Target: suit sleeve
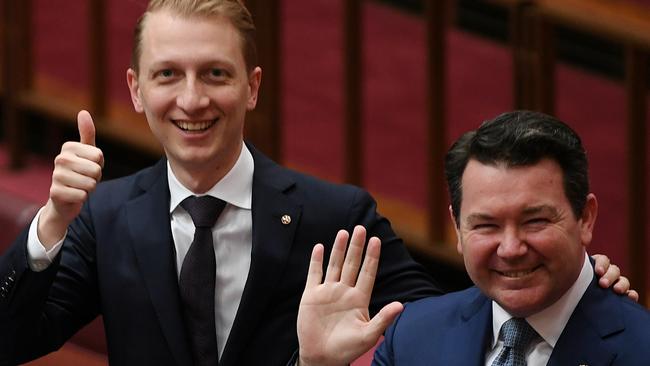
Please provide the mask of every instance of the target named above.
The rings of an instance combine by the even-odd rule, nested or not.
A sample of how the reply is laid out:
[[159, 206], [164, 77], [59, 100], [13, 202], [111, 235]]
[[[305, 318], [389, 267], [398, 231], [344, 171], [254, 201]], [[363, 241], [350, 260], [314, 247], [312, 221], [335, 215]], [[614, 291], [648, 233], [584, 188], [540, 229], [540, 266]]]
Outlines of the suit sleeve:
[[98, 312], [98, 300], [96, 280], [94, 237], [87, 203], [80, 215], [71, 225], [61, 251], [47, 269], [41, 272], [35, 272], [30, 269], [28, 263], [27, 244], [28, 228], [20, 235], [4, 255], [0, 259], [0, 278], [11, 284], [0, 296], [0, 364], [13, 364], [20, 363], [36, 358], [60, 348], [77, 330], [97, 316]]
[[377, 213], [376, 208], [376, 203], [368, 193], [362, 190], [358, 190], [351, 209], [349, 228], [353, 228], [357, 224], [365, 226], [368, 232], [368, 237], [375, 236], [380, 237], [382, 244], [380, 262], [370, 306], [370, 312], [374, 315], [384, 306], [393, 301], [410, 302], [424, 297], [440, 295], [442, 292], [439, 287], [421, 265], [415, 262], [411, 257], [400, 238], [395, 234], [388, 220]]

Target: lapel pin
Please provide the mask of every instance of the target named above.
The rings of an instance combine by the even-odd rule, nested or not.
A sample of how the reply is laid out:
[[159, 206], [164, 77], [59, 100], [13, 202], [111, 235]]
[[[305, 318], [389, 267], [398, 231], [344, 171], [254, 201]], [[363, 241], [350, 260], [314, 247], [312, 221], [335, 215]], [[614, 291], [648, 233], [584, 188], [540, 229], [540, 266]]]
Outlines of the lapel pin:
[[289, 225], [291, 222], [291, 218], [290, 216], [285, 214], [281, 217], [281, 221], [283, 225]]

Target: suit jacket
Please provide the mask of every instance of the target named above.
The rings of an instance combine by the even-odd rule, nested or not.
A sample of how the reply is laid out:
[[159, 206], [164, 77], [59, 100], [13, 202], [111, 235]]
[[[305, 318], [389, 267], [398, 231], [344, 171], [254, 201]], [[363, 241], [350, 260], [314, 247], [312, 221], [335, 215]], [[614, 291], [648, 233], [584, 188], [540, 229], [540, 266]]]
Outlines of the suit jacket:
[[[484, 365], [487, 348], [492, 343], [492, 302], [476, 286], [466, 290], [434, 298], [424, 299], [407, 305], [404, 311], [386, 332], [385, 341], [377, 348], [373, 365], [406, 365], [410, 366], [425, 365]], [[611, 290], [600, 288], [594, 279], [579, 302], [556, 344], [547, 365], [558, 366], [583, 365], [595, 366], [604, 365], [650, 365], [650, 312], [627, 298], [614, 294]]]
[[[175, 263], [175, 251], [170, 226], [168, 185], [165, 159], [153, 166], [127, 177], [100, 183], [69, 228], [61, 253], [47, 270], [38, 273], [30, 271], [26, 259], [26, 230], [0, 260], [0, 284], [7, 281], [8, 289], [0, 299], [0, 364], [12, 364], [34, 358], [57, 349], [81, 327], [99, 315], [103, 315], [110, 363], [114, 365], [191, 365], [191, 354], [183, 321]], [[280, 167], [249, 146], [255, 162], [252, 198], [252, 242], [251, 265], [239, 308], [219, 365], [284, 365], [297, 347], [296, 324], [298, 306], [305, 283], [311, 250], [316, 243], [325, 243], [328, 252], [337, 231], [343, 228], [350, 230], [357, 224], [366, 226], [370, 234], [382, 237], [382, 258], [372, 302], [374, 311], [394, 299], [411, 300], [439, 293], [427, 274], [412, 260], [387, 220], [376, 213], [375, 203], [366, 192], [356, 187], [332, 184]], [[280, 219], [285, 214], [291, 216], [291, 223], [285, 226]]]

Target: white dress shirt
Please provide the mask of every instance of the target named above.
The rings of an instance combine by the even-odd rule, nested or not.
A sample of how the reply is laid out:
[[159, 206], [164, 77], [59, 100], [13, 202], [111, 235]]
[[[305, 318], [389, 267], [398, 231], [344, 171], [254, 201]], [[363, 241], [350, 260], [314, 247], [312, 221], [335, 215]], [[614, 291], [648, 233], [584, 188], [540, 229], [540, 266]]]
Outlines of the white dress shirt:
[[[221, 199], [227, 203], [224, 209], [212, 230], [216, 262], [215, 307], [215, 318], [219, 356], [222, 355], [240, 303], [250, 267], [252, 244], [252, 189], [254, 162], [251, 153], [244, 143], [239, 158], [233, 167], [219, 182], [203, 195], [209, 195]], [[193, 239], [195, 227], [190, 216], [179, 204], [186, 198], [194, 194], [180, 183], [167, 162], [170, 202], [171, 230], [175, 247], [177, 275], [179, 276], [183, 261]], [[61, 240], [49, 251], [45, 250], [37, 235], [37, 225], [40, 214], [40, 210], [31, 225], [28, 237], [28, 249], [29, 265], [32, 270], [39, 271], [46, 269], [60, 250], [65, 237]]]
[[[571, 287], [553, 304], [541, 311], [526, 318], [526, 322], [541, 336], [533, 340], [526, 353], [527, 366], [542, 366], [546, 365], [561, 334], [575, 308], [590, 284], [594, 276], [588, 256], [585, 252], [585, 257], [581, 271], [577, 279]], [[501, 326], [507, 321], [513, 317], [497, 303], [492, 300], [493, 326], [493, 340], [486, 354], [486, 366], [491, 365], [498, 355], [503, 347], [503, 341], [499, 337]]]

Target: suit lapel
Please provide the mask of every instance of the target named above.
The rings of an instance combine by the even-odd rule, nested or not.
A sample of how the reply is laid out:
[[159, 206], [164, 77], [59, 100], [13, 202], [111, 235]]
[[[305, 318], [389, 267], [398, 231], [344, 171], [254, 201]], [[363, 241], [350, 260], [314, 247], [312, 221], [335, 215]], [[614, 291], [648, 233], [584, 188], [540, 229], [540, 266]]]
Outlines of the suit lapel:
[[[261, 319], [263, 313], [285, 268], [301, 213], [301, 206], [290, 200], [286, 191], [294, 185], [293, 181], [288, 178], [285, 172], [274, 163], [262, 156], [253, 148], [249, 146], [255, 161], [255, 170], [253, 183], [252, 206], [252, 244], [251, 265], [246, 284], [233, 326], [220, 361], [221, 366], [238, 364], [238, 360], [246, 345], [250, 340]], [[286, 214], [290, 219], [290, 223], [282, 220]]]
[[[476, 289], [475, 297], [461, 309], [459, 318], [454, 326], [449, 328], [440, 349], [445, 351], [437, 354], [439, 361], [431, 363], [438, 365], [479, 365], [483, 364], [488, 342], [490, 342], [492, 337], [492, 320], [491, 301]], [[462, 342], [462, 348], [459, 348], [459, 342]]]
[[192, 362], [182, 315], [175, 264], [175, 251], [170, 227], [169, 206], [170, 195], [168, 185], [165, 160], [163, 159], [147, 174], [143, 176], [139, 183], [144, 193], [126, 204], [126, 215], [134, 249], [139, 268], [143, 277], [164, 334], [178, 365], [191, 365]]
[[592, 366], [611, 365], [616, 355], [607, 348], [604, 338], [624, 330], [624, 324], [621, 318], [622, 309], [618, 303], [608, 296], [609, 289], [600, 289], [594, 279], [578, 304], [556, 344], [550, 358], [548, 365], [553, 366], [576, 365], [582, 364]]

